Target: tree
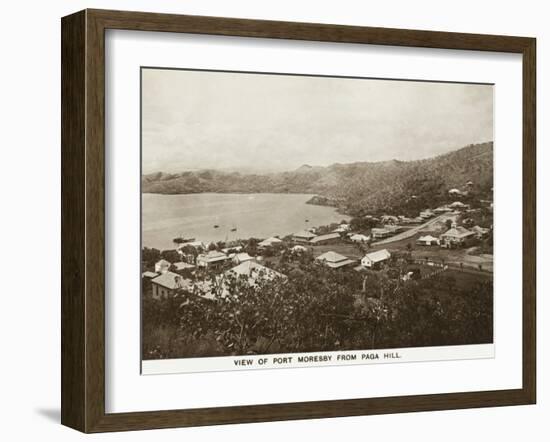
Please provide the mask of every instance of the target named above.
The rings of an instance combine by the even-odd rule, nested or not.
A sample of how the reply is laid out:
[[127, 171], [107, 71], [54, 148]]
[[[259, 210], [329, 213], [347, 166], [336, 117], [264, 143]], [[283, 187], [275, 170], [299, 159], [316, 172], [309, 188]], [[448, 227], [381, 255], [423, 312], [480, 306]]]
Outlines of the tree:
[[178, 262], [180, 261], [180, 257], [179, 253], [175, 250], [165, 250], [160, 253], [160, 257], [171, 263]]

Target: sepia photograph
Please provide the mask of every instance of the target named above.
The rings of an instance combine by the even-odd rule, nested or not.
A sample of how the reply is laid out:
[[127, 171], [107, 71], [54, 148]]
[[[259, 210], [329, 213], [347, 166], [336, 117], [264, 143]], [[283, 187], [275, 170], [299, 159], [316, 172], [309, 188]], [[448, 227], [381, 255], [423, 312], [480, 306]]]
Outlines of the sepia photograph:
[[324, 354], [339, 352], [493, 344], [493, 84], [182, 69], [142, 67], [141, 76], [141, 361], [290, 354]]

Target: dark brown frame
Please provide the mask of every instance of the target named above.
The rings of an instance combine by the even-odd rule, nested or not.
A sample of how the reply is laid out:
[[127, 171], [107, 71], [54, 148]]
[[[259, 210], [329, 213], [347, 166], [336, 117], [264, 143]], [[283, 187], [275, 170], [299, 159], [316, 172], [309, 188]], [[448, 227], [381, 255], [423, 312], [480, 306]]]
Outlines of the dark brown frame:
[[[62, 18], [62, 348], [62, 423], [84, 432], [96, 432], [332, 417], [527, 404], [534, 404], [536, 400], [536, 98], [536, 42], [534, 38], [286, 22], [100, 10], [85, 10]], [[112, 414], [105, 413], [105, 306], [104, 302], [105, 198], [105, 107], [104, 103], [105, 29], [120, 29], [366, 44], [518, 53], [523, 55], [523, 359], [523, 385], [521, 389], [294, 403]]]

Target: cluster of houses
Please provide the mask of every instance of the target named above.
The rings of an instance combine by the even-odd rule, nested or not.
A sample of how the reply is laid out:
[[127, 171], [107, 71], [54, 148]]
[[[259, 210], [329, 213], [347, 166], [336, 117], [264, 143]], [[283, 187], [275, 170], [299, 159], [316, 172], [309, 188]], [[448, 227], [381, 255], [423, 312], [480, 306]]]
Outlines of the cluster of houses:
[[[153, 298], [158, 299], [167, 297], [184, 288], [196, 288], [198, 284], [183, 276], [187, 271], [192, 272], [197, 269], [225, 269], [230, 262], [233, 267], [220, 273], [219, 278], [230, 275], [246, 277], [251, 285], [255, 284], [260, 277], [264, 279], [285, 278], [287, 277], [261, 264], [262, 257], [252, 257], [238, 244], [227, 248], [200, 253], [208, 248], [204, 243], [193, 239], [179, 244], [177, 249], [182, 261], [173, 263], [161, 258], [155, 265], [154, 272], [148, 270], [142, 274], [143, 278], [151, 282]], [[370, 235], [351, 231], [350, 224], [343, 222], [329, 233], [317, 234], [315, 229], [302, 230], [290, 236], [294, 244], [290, 250], [297, 255], [308, 251], [307, 246], [327, 245], [338, 243], [345, 237], [353, 243], [366, 244], [393, 236], [409, 228], [407, 224], [421, 224], [438, 215], [473, 211], [468, 204], [455, 200], [453, 203], [421, 211], [417, 217], [411, 218], [403, 216], [385, 215], [378, 218], [369, 215], [365, 216], [380, 225], [370, 230]], [[428, 233], [417, 238], [416, 244], [423, 246], [437, 246], [445, 248], [455, 248], [467, 246], [474, 239], [481, 239], [489, 233], [489, 229], [476, 226], [469, 229], [454, 223], [437, 237]], [[334, 251], [328, 251], [316, 257], [314, 261], [333, 269], [347, 268], [352, 265], [356, 270], [365, 269], [379, 270], [391, 257], [391, 253], [386, 249], [366, 253], [360, 260], [347, 257]], [[283, 244], [283, 240], [274, 236], [263, 240], [257, 244], [259, 250], [266, 250]], [[450, 189], [448, 195], [460, 197], [468, 194], [468, 190]], [[445, 223], [440, 221], [440, 230], [445, 229]], [[202, 292], [207, 293], [210, 291], [202, 286]], [[190, 247], [194, 253], [190, 257]], [[466, 184], [471, 187], [471, 182]]]
[[[164, 259], [160, 259], [155, 265], [155, 272], [143, 272], [142, 277], [150, 281], [152, 296], [155, 299], [163, 299], [174, 296], [178, 290], [185, 289], [191, 292], [196, 291], [204, 298], [208, 299], [213, 297], [212, 292], [211, 282], [205, 281], [193, 281], [176, 272], [171, 270], [173, 265]], [[222, 296], [229, 292], [224, 280], [231, 276], [237, 278], [244, 276], [251, 286], [257, 284], [260, 279], [272, 280], [276, 278], [281, 278], [286, 279], [286, 276], [272, 269], [261, 264], [256, 261], [246, 253], [237, 253], [232, 259], [225, 255], [227, 259], [223, 261], [220, 259], [220, 252], [211, 251], [205, 254], [213, 258], [212, 261], [202, 261], [208, 266], [218, 266], [229, 259], [238, 264], [228, 270], [217, 276], [217, 282], [222, 288]], [[188, 265], [194, 268], [195, 266]]]
[[316, 261], [325, 265], [333, 269], [336, 269], [353, 265], [356, 270], [368, 269], [377, 270], [391, 258], [391, 253], [386, 249], [380, 250], [368, 253], [363, 256], [360, 261], [360, 265], [357, 266], [357, 261], [333, 251], [329, 251], [315, 258]]

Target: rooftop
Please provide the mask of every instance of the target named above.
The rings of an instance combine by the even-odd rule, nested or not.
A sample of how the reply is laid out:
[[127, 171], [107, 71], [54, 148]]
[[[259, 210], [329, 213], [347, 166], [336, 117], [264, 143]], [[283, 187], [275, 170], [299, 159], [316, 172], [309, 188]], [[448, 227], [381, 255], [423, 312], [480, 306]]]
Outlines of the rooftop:
[[178, 269], [176, 270], [183, 270], [195, 268], [195, 266], [191, 264], [184, 262], [177, 262], [172, 264]]
[[214, 251], [209, 251], [208, 253], [200, 255], [196, 258], [198, 259], [209, 262], [215, 262], [227, 259], [229, 258], [223, 253], [219, 251], [213, 250]]
[[339, 239], [340, 237], [339, 233], [331, 233], [327, 234], [318, 236], [312, 235], [315, 237], [310, 240], [311, 243], [315, 243], [320, 242], [326, 240], [335, 239]]
[[256, 279], [261, 273], [263, 278], [270, 280], [279, 277], [284, 277], [286, 276], [272, 269], [262, 265], [254, 261], [246, 261], [227, 271], [226, 274], [231, 273], [235, 274], [237, 276], [247, 276]]
[[175, 273], [169, 271], [151, 280], [153, 284], [154, 283], [164, 287], [172, 290], [189, 287], [190, 281]]
[[309, 239], [314, 238], [316, 235], [311, 232], [304, 230], [293, 234], [294, 237], [304, 238]]
[[367, 258], [373, 262], [379, 262], [390, 258], [391, 256], [390, 252], [386, 249], [381, 250], [365, 254], [365, 258]]
[[344, 256], [336, 252], [329, 251], [317, 257], [316, 260], [321, 261], [325, 264], [330, 267], [335, 268], [341, 267], [355, 262], [355, 261]]

